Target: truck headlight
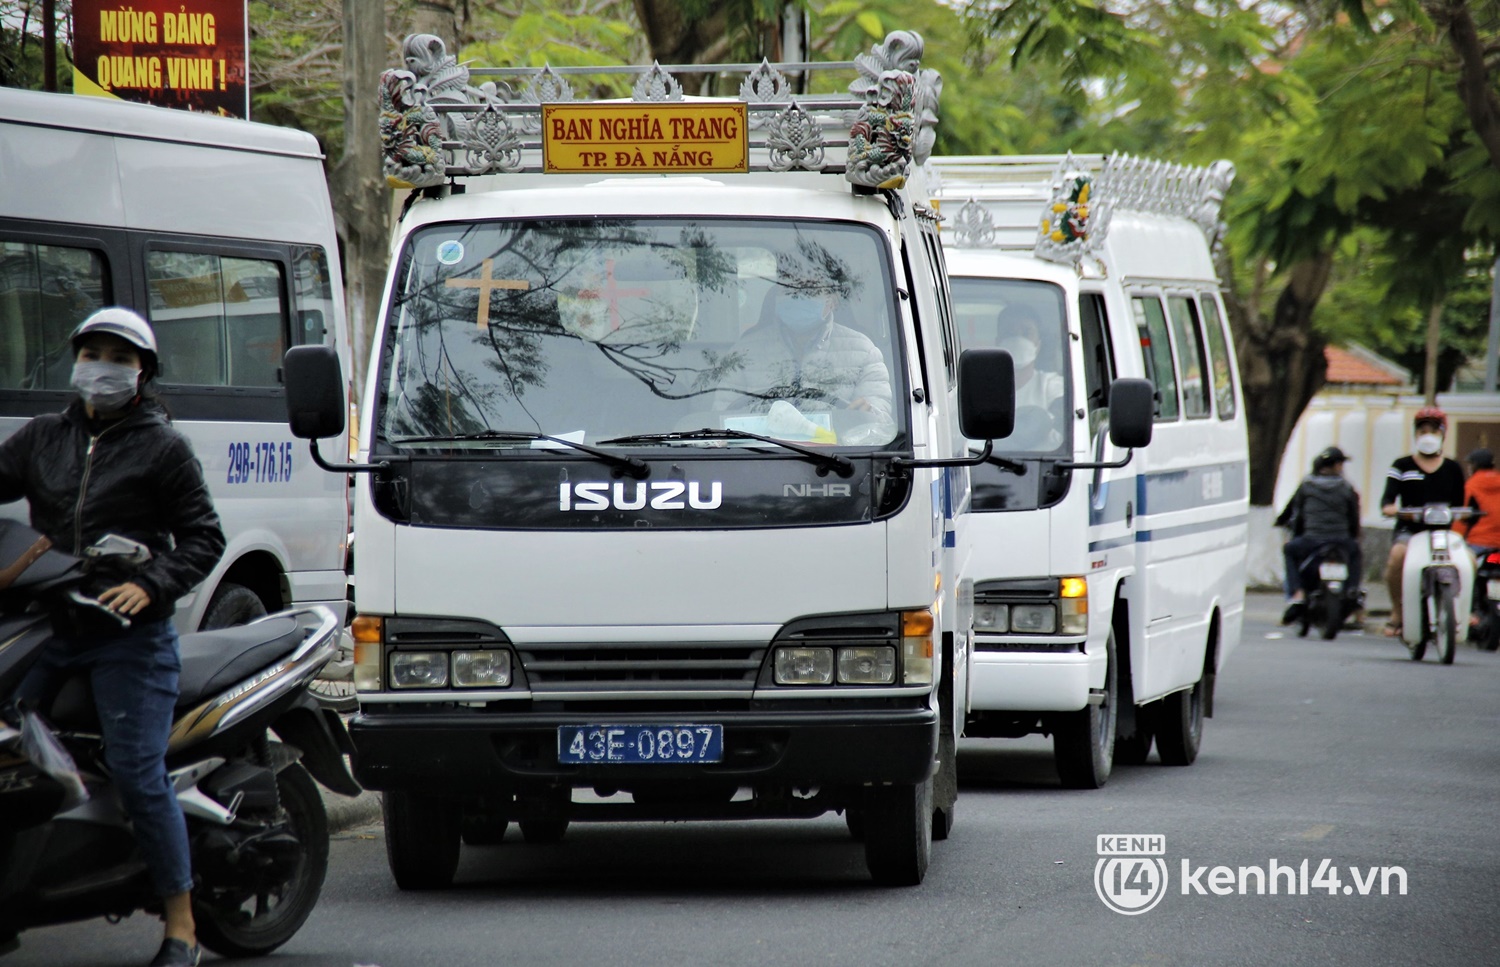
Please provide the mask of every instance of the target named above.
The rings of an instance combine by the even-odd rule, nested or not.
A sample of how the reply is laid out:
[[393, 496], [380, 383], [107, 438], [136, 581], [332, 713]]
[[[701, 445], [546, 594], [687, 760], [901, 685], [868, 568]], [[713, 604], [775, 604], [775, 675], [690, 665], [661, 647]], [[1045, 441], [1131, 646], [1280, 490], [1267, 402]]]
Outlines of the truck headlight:
[[1017, 633], [1038, 634], [1056, 633], [1057, 627], [1057, 611], [1053, 604], [1011, 604], [1010, 609], [1010, 622], [1012, 631]]
[[449, 667], [448, 654], [444, 652], [393, 651], [390, 659], [391, 685], [395, 688], [438, 688], [446, 686], [449, 680]]
[[1004, 633], [1009, 631], [1009, 606], [1002, 604], [981, 604], [975, 603], [974, 610], [974, 630], [995, 633]]
[[508, 687], [511, 681], [511, 658], [509, 650], [463, 650], [452, 653], [452, 668], [454, 685], [460, 687]]
[[885, 646], [861, 647], [843, 647], [838, 649], [838, 682], [845, 684], [894, 684], [896, 656], [894, 647]]
[[834, 676], [834, 653], [831, 647], [777, 647], [775, 654], [774, 677], [778, 685], [809, 685], [832, 684]]

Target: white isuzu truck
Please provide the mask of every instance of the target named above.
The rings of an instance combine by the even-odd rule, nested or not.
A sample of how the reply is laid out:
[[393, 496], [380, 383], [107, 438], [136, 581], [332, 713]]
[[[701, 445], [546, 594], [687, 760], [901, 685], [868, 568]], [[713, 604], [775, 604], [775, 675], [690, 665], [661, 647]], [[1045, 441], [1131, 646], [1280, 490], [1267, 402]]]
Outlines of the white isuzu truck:
[[1246, 419], [1212, 253], [1222, 199], [1234, 173], [1227, 161], [1205, 167], [1097, 156], [938, 158], [930, 162], [931, 190], [942, 211], [960, 349], [1004, 347], [1015, 362], [1015, 430], [972, 475], [972, 555], [966, 576], [975, 582], [975, 641], [970, 670], [969, 737], [1018, 737], [1037, 732], [1052, 734], [1058, 774], [1065, 787], [1094, 788], [1106, 782], [1114, 762], [1143, 763], [1154, 743], [1163, 764], [1189, 765], [1199, 752], [1204, 716], [1211, 714], [1215, 676], [1239, 639], [1244, 607], [1248, 493]]
[[[966, 527], [970, 440], [1005, 435], [1012, 412], [1009, 359], [993, 349], [959, 357], [935, 217], [919, 179], [936, 118], [938, 77], [919, 67], [920, 37], [898, 32], [854, 63], [850, 96], [797, 96], [778, 67], [745, 65], [739, 97], [685, 97], [673, 68], [637, 68], [631, 100], [578, 100], [565, 71], [466, 72], [430, 36], [407, 38], [404, 69], [386, 72], [382, 86], [387, 177], [413, 190], [394, 239], [393, 266], [364, 396], [358, 463], [332, 469], [356, 473], [355, 770], [364, 786], [383, 791], [389, 864], [401, 888], [438, 888], [451, 882], [462, 843], [496, 842], [514, 821], [527, 841], [557, 841], [572, 820], [808, 817], [843, 810], [878, 883], [917, 884], [952, 820], [970, 630]], [[287, 356], [290, 417], [299, 436], [315, 438], [339, 431], [334, 357], [302, 349]]]

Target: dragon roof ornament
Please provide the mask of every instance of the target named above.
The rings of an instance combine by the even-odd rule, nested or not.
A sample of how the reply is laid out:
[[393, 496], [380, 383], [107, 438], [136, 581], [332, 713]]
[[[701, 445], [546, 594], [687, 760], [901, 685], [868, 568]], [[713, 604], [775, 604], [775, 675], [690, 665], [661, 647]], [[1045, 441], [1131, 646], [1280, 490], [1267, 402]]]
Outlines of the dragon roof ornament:
[[[633, 75], [631, 101], [643, 103], [723, 102], [686, 97], [679, 75], [734, 72], [746, 74], [736, 93], [747, 108], [749, 171], [843, 173], [853, 184], [870, 189], [903, 185], [913, 162], [920, 165], [931, 154], [942, 80], [936, 71], [920, 67], [923, 39], [913, 32], [896, 31], [853, 62], [707, 65], [596, 67], [480, 68], [458, 63], [435, 35], [412, 35], [402, 43], [403, 64], [382, 74], [379, 91], [384, 172], [393, 187], [429, 187], [463, 176], [541, 171], [541, 105], [596, 103], [578, 95], [570, 75]], [[853, 68], [857, 75], [847, 95], [797, 95], [788, 75]]]

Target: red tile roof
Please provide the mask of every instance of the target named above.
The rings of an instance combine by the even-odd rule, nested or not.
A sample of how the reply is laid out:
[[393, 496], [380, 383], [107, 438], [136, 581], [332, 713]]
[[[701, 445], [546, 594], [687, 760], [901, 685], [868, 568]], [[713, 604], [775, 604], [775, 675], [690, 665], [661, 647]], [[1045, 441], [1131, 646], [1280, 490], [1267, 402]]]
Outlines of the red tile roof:
[[1325, 349], [1327, 365], [1326, 381], [1330, 384], [1347, 384], [1399, 386], [1403, 385], [1403, 380], [1390, 371], [1375, 365], [1344, 349], [1330, 346]]

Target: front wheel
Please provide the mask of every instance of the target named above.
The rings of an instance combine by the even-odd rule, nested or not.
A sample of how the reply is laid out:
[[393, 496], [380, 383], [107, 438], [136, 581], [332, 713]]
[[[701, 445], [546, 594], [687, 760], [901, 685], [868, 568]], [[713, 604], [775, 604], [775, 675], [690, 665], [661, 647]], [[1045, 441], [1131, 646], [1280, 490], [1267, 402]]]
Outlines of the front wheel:
[[450, 886], [458, 864], [462, 831], [461, 812], [459, 802], [424, 796], [406, 791], [387, 791], [381, 794], [388, 865], [399, 889], [406, 891], [441, 889]]
[[200, 630], [215, 630], [246, 624], [268, 614], [267, 608], [259, 596], [249, 588], [233, 582], [223, 582], [213, 593], [200, 625]]
[[866, 864], [874, 881], [881, 886], [915, 886], [922, 882], [929, 865], [932, 839], [932, 782], [930, 778], [919, 783], [897, 783], [870, 789], [863, 808]]
[[1192, 688], [1174, 693], [1163, 699], [1159, 729], [1155, 739], [1162, 764], [1172, 766], [1185, 766], [1194, 763], [1200, 748], [1203, 725], [1203, 682], [1201, 678]]
[[1442, 664], [1452, 664], [1455, 657], [1457, 637], [1457, 629], [1454, 588], [1448, 584], [1439, 585], [1437, 600], [1437, 640], [1439, 651], [1439, 658]]
[[1116, 706], [1118, 694], [1115, 636], [1112, 628], [1106, 642], [1106, 669], [1104, 693], [1099, 704], [1089, 706], [1061, 717], [1054, 731], [1054, 753], [1056, 770], [1063, 787], [1073, 789], [1094, 789], [1102, 787], [1108, 781], [1115, 755]]
[[[249, 853], [244, 872], [208, 876], [192, 897], [198, 937], [204, 947], [224, 957], [255, 957], [267, 954], [289, 941], [308, 918], [318, 900], [327, 870], [329, 839], [324, 803], [312, 778], [301, 765], [292, 764], [276, 776], [281, 815], [267, 818], [268, 835], [261, 837], [259, 845], [241, 847]], [[201, 864], [211, 870], [215, 864]]]

